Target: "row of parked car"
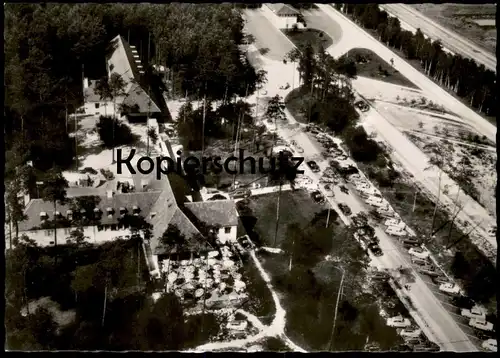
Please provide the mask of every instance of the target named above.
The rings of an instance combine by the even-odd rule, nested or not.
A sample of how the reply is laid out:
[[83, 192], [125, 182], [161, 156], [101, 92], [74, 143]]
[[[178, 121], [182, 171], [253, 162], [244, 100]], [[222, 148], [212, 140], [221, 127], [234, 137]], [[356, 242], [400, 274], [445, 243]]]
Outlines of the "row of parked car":
[[360, 244], [362, 248], [366, 251], [370, 251], [373, 255], [378, 257], [383, 256], [383, 252], [379, 245], [379, 239], [375, 234], [375, 230], [368, 224], [368, 220], [366, 216], [362, 215], [357, 215], [352, 218], [353, 225], [355, 229], [354, 237]]

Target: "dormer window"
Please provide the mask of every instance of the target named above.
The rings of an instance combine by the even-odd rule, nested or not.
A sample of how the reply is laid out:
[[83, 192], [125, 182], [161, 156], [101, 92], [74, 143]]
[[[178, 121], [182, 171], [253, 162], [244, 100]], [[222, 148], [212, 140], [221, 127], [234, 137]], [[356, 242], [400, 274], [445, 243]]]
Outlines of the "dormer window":
[[137, 216], [139, 214], [140, 210], [140, 208], [138, 206], [134, 205], [133, 208], [133, 214]]
[[43, 222], [44, 221], [48, 219], [48, 216], [46, 212], [40, 212], [40, 218]]
[[126, 214], [127, 210], [126, 208], [122, 207], [120, 207], [119, 212], [121, 216], [124, 216]]
[[55, 211], [55, 216], [54, 214], [55, 218], [60, 218], [62, 216], [60, 212], [59, 211]]
[[152, 212], [150, 215], [151, 219], [155, 217], [156, 216], [156, 212]]

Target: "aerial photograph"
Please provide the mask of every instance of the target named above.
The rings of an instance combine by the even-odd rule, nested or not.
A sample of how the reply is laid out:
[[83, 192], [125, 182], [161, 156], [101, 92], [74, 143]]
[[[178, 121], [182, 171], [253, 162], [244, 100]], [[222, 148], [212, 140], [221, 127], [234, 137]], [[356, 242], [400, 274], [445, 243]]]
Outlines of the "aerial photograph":
[[496, 3], [425, 3], [161, 3], [8, 3], [4, 3], [4, 135], [5, 351], [27, 351], [310, 352], [497, 352], [497, 293], [497, 164]]

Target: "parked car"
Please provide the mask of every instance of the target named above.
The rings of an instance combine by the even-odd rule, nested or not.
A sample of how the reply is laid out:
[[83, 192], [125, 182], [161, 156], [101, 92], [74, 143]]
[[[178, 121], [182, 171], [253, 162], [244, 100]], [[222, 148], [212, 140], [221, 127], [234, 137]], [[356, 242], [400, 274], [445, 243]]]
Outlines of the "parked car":
[[390, 226], [384, 231], [388, 234], [393, 236], [397, 236], [402, 237], [407, 236], [407, 232], [406, 231], [401, 229], [401, 228]]
[[320, 191], [315, 191], [311, 193], [311, 195], [312, 199], [317, 203], [321, 204], [325, 202], [325, 198], [324, 197], [321, 193]]
[[497, 340], [495, 339], [489, 339], [484, 341], [483, 341], [481, 346], [482, 346], [483, 349], [494, 352], [497, 352]]
[[369, 106], [367, 103], [361, 100], [360, 100], [355, 103], [355, 106], [363, 112], [364, 112], [368, 111], [370, 107]]
[[423, 331], [419, 328], [405, 328], [403, 329], [402, 329], [398, 332], [400, 336], [405, 337], [412, 338], [416, 338], [421, 336], [422, 332]]
[[352, 181], [361, 180], [362, 178], [359, 173], [354, 173], [350, 175], [349, 175], [347, 179], [350, 181]]
[[486, 314], [485, 310], [481, 307], [480, 307], [476, 305], [470, 309], [462, 309], [461, 311], [461, 315], [468, 318], [472, 318], [480, 320], [485, 320], [486, 318]]
[[354, 174], [358, 174], [359, 172], [359, 170], [355, 167], [351, 165], [350, 165], [346, 167], [339, 168], [339, 173], [340, 173], [345, 176], [351, 175]]
[[407, 318], [402, 317], [404, 316], [399, 315], [398, 316], [392, 317], [387, 319], [386, 323], [388, 327], [404, 328], [410, 326], [411, 324], [410, 320]]
[[349, 189], [344, 185], [340, 185], [339, 187], [341, 191], [342, 192], [346, 194], [349, 194]]
[[439, 275], [441, 276], [433, 277], [432, 280], [434, 283], [439, 285], [449, 283], [449, 279], [445, 276], [443, 275]]
[[368, 249], [376, 256], [378, 257], [383, 256], [383, 252], [382, 250], [376, 242], [370, 242], [368, 245]]
[[361, 228], [362, 227], [366, 226], [368, 223], [368, 218], [364, 215], [358, 214], [351, 219], [355, 227]]
[[242, 189], [237, 189], [229, 193], [229, 194], [233, 199], [246, 198], [250, 197], [251, 196], [251, 192], [249, 189], [245, 189], [241, 188]]
[[489, 322], [485, 320], [481, 320], [476, 318], [471, 318], [468, 325], [474, 328], [489, 332], [493, 331], [493, 323]]
[[244, 249], [249, 250], [254, 248], [254, 246], [252, 242], [250, 240], [246, 234], [245, 236], [241, 237], [238, 238], [237, 241]]
[[390, 276], [387, 272], [380, 271], [378, 271], [371, 274], [371, 278], [375, 280], [387, 280], [391, 277]]
[[431, 265], [427, 265], [419, 268], [418, 271], [429, 276], [438, 276], [440, 275], [437, 271], [435, 267]]
[[406, 225], [404, 222], [398, 219], [391, 218], [393, 219], [387, 219], [384, 223], [384, 225], [389, 227], [390, 226], [399, 227], [402, 229], [404, 229]]
[[411, 260], [413, 264], [421, 266], [426, 266], [430, 264], [430, 261], [426, 258], [424, 258], [412, 257]]
[[400, 240], [399, 240], [403, 245], [414, 246], [419, 246], [421, 244], [419, 240], [414, 239], [410, 238], [400, 238]]
[[408, 253], [412, 256], [420, 258], [429, 258], [430, 254], [428, 250], [424, 248], [420, 247], [415, 247], [408, 250]]
[[319, 167], [315, 161], [308, 161], [307, 164], [312, 171], [316, 173], [321, 171]]
[[230, 330], [242, 331], [246, 329], [248, 325], [248, 322], [244, 320], [235, 320], [227, 323], [226, 328]]
[[382, 216], [387, 218], [391, 218], [397, 215], [395, 211], [389, 206], [384, 206], [386, 207], [382, 207], [376, 208], [376, 211]]
[[461, 293], [461, 289], [460, 288], [457, 284], [451, 283], [444, 283], [439, 286], [439, 290], [448, 294], [455, 295], [457, 295]]
[[441, 351], [441, 350], [438, 344], [429, 341], [429, 342], [413, 345], [413, 351], [416, 352], [436, 352]]
[[351, 209], [347, 205], [343, 203], [340, 203], [338, 204], [339, 208], [344, 215], [348, 216], [352, 214], [352, 213]]

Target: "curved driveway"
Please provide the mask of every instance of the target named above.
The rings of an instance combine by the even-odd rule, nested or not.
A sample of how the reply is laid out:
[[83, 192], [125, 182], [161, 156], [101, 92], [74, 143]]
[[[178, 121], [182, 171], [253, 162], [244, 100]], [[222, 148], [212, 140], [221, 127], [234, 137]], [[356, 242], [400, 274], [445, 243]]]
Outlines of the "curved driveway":
[[274, 60], [281, 61], [289, 51], [291, 51], [294, 47], [293, 42], [284, 40], [283, 37], [287, 39], [285, 35], [278, 29], [266, 18], [261, 9], [254, 10], [244, 10], [243, 17], [245, 21], [245, 31], [252, 34], [255, 38], [255, 45], [258, 49], [267, 48], [270, 50], [264, 57]]

